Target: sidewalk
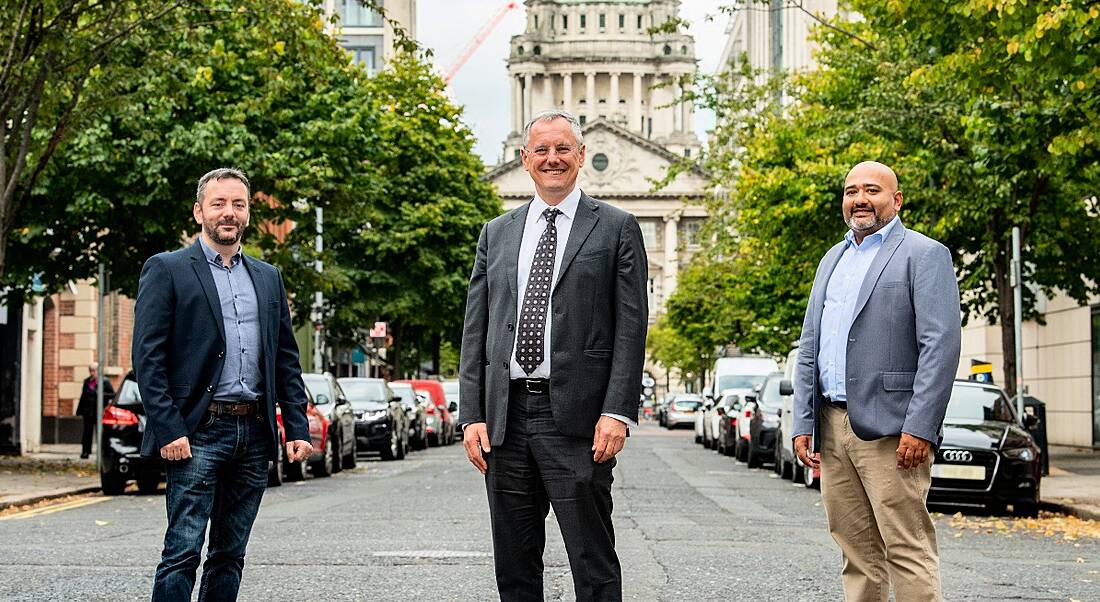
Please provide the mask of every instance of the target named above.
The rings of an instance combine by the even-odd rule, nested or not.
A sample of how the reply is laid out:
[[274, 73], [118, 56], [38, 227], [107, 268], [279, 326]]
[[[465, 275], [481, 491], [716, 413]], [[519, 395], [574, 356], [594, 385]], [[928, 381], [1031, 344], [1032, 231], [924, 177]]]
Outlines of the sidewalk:
[[1049, 450], [1050, 456], [1050, 474], [1042, 479], [1041, 494], [1044, 509], [1076, 516], [1082, 519], [1100, 520], [1100, 452], [1089, 448], [1080, 448], [1061, 446], [1051, 446]]
[[0, 456], [0, 510], [35, 503], [39, 501], [83, 493], [98, 491], [100, 485], [94, 458], [80, 459], [80, 445], [57, 444], [43, 446], [43, 451], [22, 456]]

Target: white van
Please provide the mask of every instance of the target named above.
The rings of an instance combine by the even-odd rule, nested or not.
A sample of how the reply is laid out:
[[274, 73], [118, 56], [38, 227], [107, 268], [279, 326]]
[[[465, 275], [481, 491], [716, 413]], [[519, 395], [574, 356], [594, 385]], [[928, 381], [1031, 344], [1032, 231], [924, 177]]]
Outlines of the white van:
[[755, 388], [761, 384], [769, 374], [780, 371], [778, 364], [773, 358], [760, 356], [718, 358], [715, 363], [710, 387], [708, 393], [710, 397], [716, 399], [722, 394], [733, 393], [740, 395], [744, 399], [746, 395], [755, 396]]
[[775, 470], [782, 478], [791, 479], [797, 483], [801, 483], [810, 488], [818, 488], [820, 481], [820, 470], [807, 467], [794, 455], [792, 435], [793, 431], [793, 409], [794, 403], [793, 386], [797, 379], [797, 365], [799, 349], [796, 347], [790, 351], [787, 357], [784, 373], [784, 380], [781, 387], [784, 391], [782, 407], [776, 452]]

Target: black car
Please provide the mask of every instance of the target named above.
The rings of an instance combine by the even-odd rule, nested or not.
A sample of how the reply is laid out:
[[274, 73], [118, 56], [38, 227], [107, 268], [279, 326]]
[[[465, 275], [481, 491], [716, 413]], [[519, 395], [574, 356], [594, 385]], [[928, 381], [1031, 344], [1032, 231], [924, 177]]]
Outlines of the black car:
[[754, 403], [746, 404], [746, 409], [751, 409], [753, 415], [749, 419], [749, 438], [744, 449], [746, 463], [750, 468], [761, 467], [765, 461], [770, 462], [774, 459], [782, 404], [781, 386], [783, 372], [769, 374], [761, 385]]
[[[330, 472], [338, 472], [343, 468], [353, 468], [356, 462], [355, 416], [351, 405], [335, 377], [329, 371], [322, 374], [308, 373], [302, 375], [306, 386], [312, 395], [316, 407], [329, 423], [329, 436], [324, 450], [316, 450], [310, 463], [311, 472], [316, 476], [326, 476]], [[331, 441], [331, 450], [327, 447]]]
[[390, 387], [396, 397], [400, 399], [400, 403], [404, 408], [409, 421], [409, 445], [412, 450], [425, 450], [428, 446], [427, 421], [427, 414], [411, 384], [405, 383], [390, 383]]
[[338, 379], [355, 413], [355, 437], [358, 451], [375, 451], [380, 453], [383, 460], [404, 460], [409, 447], [409, 421], [404, 407], [384, 380], [377, 378], [346, 377]]
[[155, 493], [166, 475], [164, 461], [158, 457], [149, 458], [139, 455], [146, 422], [146, 416], [137, 384], [131, 373], [124, 380], [115, 399], [104, 408], [101, 444], [103, 463], [101, 471], [101, 488], [105, 495], [120, 495], [130, 480], [135, 480], [141, 493]]
[[[1001, 389], [993, 385], [968, 381], [955, 381], [944, 421], [944, 439], [935, 456], [928, 502], [934, 504], [981, 505], [993, 513], [1003, 513], [1010, 503], [1016, 515], [1033, 516], [1038, 512], [1040, 497], [1041, 464], [1040, 451], [1031, 434], [1017, 422], [1015, 407]], [[1034, 428], [1037, 419], [1029, 415], [1024, 418], [1027, 428]]]

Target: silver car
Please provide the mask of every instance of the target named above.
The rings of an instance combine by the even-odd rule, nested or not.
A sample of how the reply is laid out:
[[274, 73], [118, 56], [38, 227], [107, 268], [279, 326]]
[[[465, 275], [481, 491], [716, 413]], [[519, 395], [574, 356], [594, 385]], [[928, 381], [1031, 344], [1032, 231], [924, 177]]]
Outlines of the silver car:
[[666, 428], [671, 429], [684, 425], [694, 426], [696, 418], [696, 413], [702, 411], [703, 399], [700, 395], [692, 394], [678, 394], [669, 405], [666, 418]]

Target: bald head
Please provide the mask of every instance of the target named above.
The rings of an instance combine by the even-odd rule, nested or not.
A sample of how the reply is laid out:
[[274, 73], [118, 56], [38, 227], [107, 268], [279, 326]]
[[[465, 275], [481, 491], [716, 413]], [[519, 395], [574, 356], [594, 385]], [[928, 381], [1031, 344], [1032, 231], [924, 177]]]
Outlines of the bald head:
[[844, 220], [855, 235], [857, 243], [861, 243], [864, 237], [875, 233], [895, 218], [902, 205], [902, 194], [899, 189], [897, 176], [891, 168], [881, 163], [873, 161], [864, 161], [853, 167], [846, 176], [844, 185], [842, 211]]

